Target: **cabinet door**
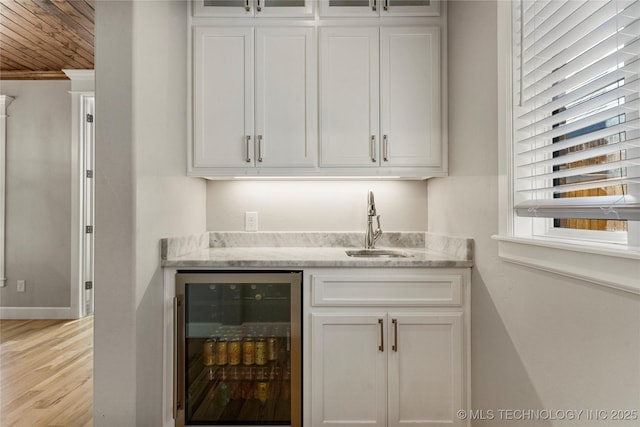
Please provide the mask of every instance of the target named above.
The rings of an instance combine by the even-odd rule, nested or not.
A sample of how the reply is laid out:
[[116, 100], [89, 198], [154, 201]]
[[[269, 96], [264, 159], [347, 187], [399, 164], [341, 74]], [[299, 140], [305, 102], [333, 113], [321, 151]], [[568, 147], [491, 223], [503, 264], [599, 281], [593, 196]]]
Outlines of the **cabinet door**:
[[383, 17], [388, 16], [440, 16], [440, 0], [320, 0], [320, 16], [325, 17], [334, 17], [338, 16], [347, 17], [359, 17], [368, 16], [375, 17], [379, 16]]
[[320, 16], [325, 17], [334, 17], [338, 16], [347, 17], [375, 17], [379, 16], [379, 11], [383, 0], [320, 0], [319, 7]]
[[256, 4], [256, 17], [313, 17], [313, 4], [315, 0], [255, 0]]
[[321, 166], [346, 167], [378, 167], [379, 97], [379, 29], [375, 27], [326, 27], [320, 29], [320, 74]]
[[440, 36], [438, 27], [383, 27], [381, 31], [381, 99], [382, 137], [381, 154], [383, 166], [441, 166], [440, 67]]
[[445, 425], [461, 426], [465, 424], [456, 417], [456, 410], [465, 409], [463, 398], [465, 391], [463, 353], [463, 313], [438, 313], [410, 315], [394, 313], [389, 313], [389, 395], [389, 427], [409, 426], [414, 427], [433, 427]]
[[324, 314], [314, 313], [312, 317], [312, 340], [311, 344], [312, 384], [312, 426], [331, 425], [335, 427], [362, 426], [386, 427], [386, 357], [388, 350], [382, 343], [385, 313], [371, 313], [356, 315]]
[[380, 0], [382, 3], [382, 7], [381, 16], [440, 16], [440, 0]]
[[315, 165], [317, 148], [316, 73], [316, 61], [314, 29], [310, 27], [290, 27], [288, 28], [258, 28], [256, 43], [256, 165], [263, 167], [302, 167]]
[[241, 16], [252, 17], [254, 14], [254, 0], [192, 0], [193, 12], [194, 16], [232, 17], [243, 17]]
[[222, 17], [309, 17], [313, 16], [313, 0], [193, 0], [193, 16]]
[[247, 138], [252, 138], [253, 130], [254, 88], [254, 62], [253, 29], [244, 27], [226, 28], [206, 28], [196, 27], [194, 31], [194, 140], [193, 160], [194, 167], [247, 167], [253, 164], [253, 145], [249, 144]]

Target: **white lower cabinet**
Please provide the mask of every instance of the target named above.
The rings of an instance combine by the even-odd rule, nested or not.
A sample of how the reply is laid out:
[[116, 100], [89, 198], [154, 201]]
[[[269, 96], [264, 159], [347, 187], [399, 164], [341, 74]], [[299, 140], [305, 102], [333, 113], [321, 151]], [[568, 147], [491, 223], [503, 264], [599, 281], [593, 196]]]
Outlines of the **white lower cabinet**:
[[312, 336], [312, 426], [319, 426], [327, 424], [338, 427], [364, 424], [379, 427], [386, 427], [387, 363], [387, 354], [381, 350], [381, 330], [384, 313], [367, 313], [358, 315], [340, 314], [323, 314], [313, 313], [312, 318], [313, 329]]
[[434, 427], [444, 424], [457, 425], [456, 411], [463, 406], [463, 352], [462, 313], [438, 313], [407, 315], [388, 313], [388, 322], [390, 347], [388, 351], [388, 426]]
[[[310, 391], [310, 421], [312, 427], [328, 425], [339, 427], [362, 425], [389, 427], [409, 426], [414, 427], [467, 426], [466, 421], [458, 420], [457, 411], [470, 408], [468, 380], [469, 369], [468, 344], [469, 269], [446, 270], [439, 273], [424, 269], [414, 272], [409, 269], [386, 269], [381, 272], [374, 269], [346, 270], [309, 274], [311, 293], [309, 359]], [[344, 305], [343, 301], [351, 301], [351, 306]], [[417, 300], [405, 297], [419, 295]], [[363, 297], [359, 302], [356, 297], [359, 293]]]

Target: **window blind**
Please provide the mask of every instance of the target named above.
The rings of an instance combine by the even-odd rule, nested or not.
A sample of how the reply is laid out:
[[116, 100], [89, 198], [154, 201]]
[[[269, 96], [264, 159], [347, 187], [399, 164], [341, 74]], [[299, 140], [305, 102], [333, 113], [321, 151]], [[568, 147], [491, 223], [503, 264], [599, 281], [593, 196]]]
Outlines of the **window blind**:
[[514, 54], [514, 168], [515, 210], [518, 215], [532, 217], [640, 220], [640, 0], [522, 0], [513, 2]]

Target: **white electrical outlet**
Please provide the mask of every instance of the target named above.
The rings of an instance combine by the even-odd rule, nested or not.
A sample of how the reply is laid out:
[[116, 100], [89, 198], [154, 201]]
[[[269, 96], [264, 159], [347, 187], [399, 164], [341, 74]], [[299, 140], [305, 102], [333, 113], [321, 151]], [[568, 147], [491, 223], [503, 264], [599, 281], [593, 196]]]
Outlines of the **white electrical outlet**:
[[258, 231], [258, 212], [245, 212], [245, 231]]
[[25, 280], [17, 280], [17, 292], [25, 292], [25, 284], [26, 284]]

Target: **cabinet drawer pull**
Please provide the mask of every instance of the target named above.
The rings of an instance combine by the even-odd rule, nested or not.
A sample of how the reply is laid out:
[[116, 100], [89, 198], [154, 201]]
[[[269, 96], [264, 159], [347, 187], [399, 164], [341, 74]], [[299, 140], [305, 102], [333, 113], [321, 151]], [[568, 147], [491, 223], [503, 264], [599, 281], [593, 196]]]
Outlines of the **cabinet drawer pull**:
[[370, 139], [370, 157], [372, 162], [377, 162], [376, 143], [376, 136], [374, 135], [372, 135]]
[[252, 136], [248, 135], [246, 136], [245, 137], [245, 162], [249, 163], [251, 162], [250, 149], [250, 143], [251, 137]]
[[378, 319], [378, 323], [380, 327], [381, 339], [379, 347], [378, 346], [379, 351], [384, 352], [384, 334], [383, 319]]
[[372, 4], [371, 6], [373, 11], [376, 11], [377, 9], [377, 0], [372, 0]]
[[245, 6], [244, 4], [245, 11], [250, 12], [250, 9], [249, 0], [245, 0]]
[[388, 160], [389, 162], [388, 147], [388, 135], [384, 134], [386, 135], [383, 135], [383, 161], [387, 162]]
[[257, 142], [258, 146], [257, 151], [257, 161], [259, 162], [263, 162], [263, 143], [262, 145], [263, 136], [261, 135], [257, 135]]
[[399, 351], [398, 350], [398, 337], [397, 326], [398, 324], [397, 319], [392, 319], [392, 321], [394, 328], [394, 343], [392, 347], [392, 350], [395, 352]]
[[388, 11], [389, 4], [389, 0], [382, 0], [384, 1], [383, 5], [383, 9], [384, 11]]
[[260, 2], [260, 0], [257, 0], [257, 4], [256, 8], [257, 12], [261, 12], [262, 8]]

